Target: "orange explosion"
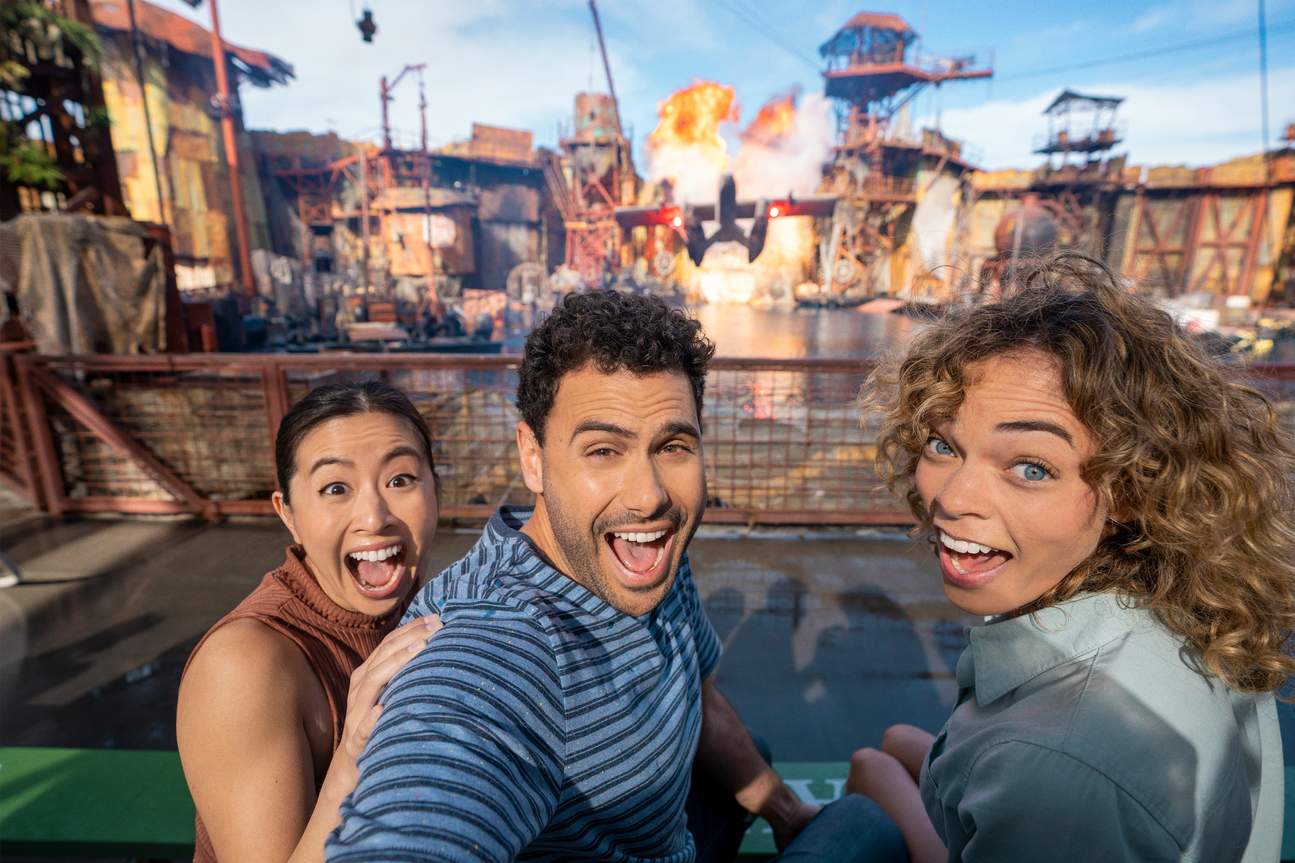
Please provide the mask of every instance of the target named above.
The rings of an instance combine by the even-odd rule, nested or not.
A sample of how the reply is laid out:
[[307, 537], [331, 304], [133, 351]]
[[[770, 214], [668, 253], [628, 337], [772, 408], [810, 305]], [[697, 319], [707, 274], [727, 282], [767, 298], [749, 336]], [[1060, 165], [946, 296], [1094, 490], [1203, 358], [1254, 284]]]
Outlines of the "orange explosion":
[[658, 106], [659, 122], [647, 141], [650, 148], [657, 149], [669, 146], [701, 149], [710, 157], [725, 162], [725, 144], [719, 133], [720, 124], [727, 121], [735, 122], [739, 116], [733, 88], [713, 82], [697, 81], [690, 86], [676, 92]]
[[742, 134], [743, 141], [751, 141], [768, 146], [774, 146], [793, 132], [795, 125], [798, 90], [794, 89], [784, 94], [774, 97], [761, 107], [755, 117]]

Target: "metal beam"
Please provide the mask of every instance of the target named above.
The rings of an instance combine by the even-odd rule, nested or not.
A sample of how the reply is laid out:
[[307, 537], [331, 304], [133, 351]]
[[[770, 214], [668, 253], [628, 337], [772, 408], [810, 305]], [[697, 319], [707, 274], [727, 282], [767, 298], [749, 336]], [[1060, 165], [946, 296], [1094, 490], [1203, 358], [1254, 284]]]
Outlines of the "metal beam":
[[61, 406], [75, 420], [107, 445], [123, 456], [133, 460], [150, 473], [172, 494], [183, 502], [187, 511], [212, 519], [217, 518], [217, 511], [213, 502], [203, 497], [184, 480], [101, 413], [92, 402], [61, 378], [40, 367], [33, 366], [28, 370], [32, 380]]

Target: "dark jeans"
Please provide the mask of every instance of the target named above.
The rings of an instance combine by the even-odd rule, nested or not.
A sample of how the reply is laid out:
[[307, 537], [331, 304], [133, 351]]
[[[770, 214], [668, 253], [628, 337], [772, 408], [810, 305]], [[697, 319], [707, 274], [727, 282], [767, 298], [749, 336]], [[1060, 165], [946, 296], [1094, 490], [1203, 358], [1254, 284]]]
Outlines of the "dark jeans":
[[783, 852], [774, 859], [783, 863], [809, 863], [815, 861], [838, 863], [908, 863], [909, 855], [900, 830], [873, 800], [858, 794], [848, 794], [825, 807]]
[[[905, 863], [910, 859], [900, 831], [873, 801], [860, 795], [851, 794], [827, 805], [775, 860], [791, 863]], [[694, 766], [690, 793], [686, 803], [688, 826], [697, 848], [696, 863], [731, 863], [735, 860], [744, 835], [755, 819], [737, 804], [732, 794]], [[771, 758], [767, 745], [759, 738], [753, 739], [767, 763]]]

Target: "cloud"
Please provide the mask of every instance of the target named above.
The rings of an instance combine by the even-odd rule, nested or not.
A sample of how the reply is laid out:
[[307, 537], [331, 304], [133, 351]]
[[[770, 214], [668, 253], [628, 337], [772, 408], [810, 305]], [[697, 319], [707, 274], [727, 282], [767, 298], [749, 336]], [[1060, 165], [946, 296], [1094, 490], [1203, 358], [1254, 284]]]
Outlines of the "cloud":
[[[1260, 150], [1260, 110], [1259, 85], [1253, 73], [1185, 83], [1123, 83], [1115, 81], [1076, 82], [1076, 91], [1125, 96], [1118, 115], [1126, 122], [1126, 141], [1121, 149], [1128, 152], [1131, 162], [1142, 164], [1210, 164]], [[1047, 131], [1047, 122], [1041, 113], [1058, 92], [1054, 88], [1019, 100], [994, 100], [968, 108], [944, 109], [942, 127], [947, 134], [965, 140], [984, 153], [983, 166], [990, 169], [1014, 167], [1023, 168], [1039, 164], [1043, 158], [1031, 153], [1033, 141]], [[1270, 71], [1270, 106], [1295, 104], [1295, 65]], [[1289, 120], [1280, 114], [1271, 114], [1270, 125], [1273, 136]]]
[[[534, 130], [538, 143], [555, 143], [558, 123], [569, 122], [574, 94], [589, 87], [606, 88], [586, 4], [578, 0], [533, 4], [507, 0], [479, 0], [430, 4], [409, 0], [385, 0], [372, 6], [378, 28], [373, 44], [363, 44], [346, 3], [279, 0], [270, 3], [231, 3], [222, 5], [222, 27], [226, 40], [272, 52], [295, 66], [296, 78], [285, 87], [241, 89], [246, 124], [253, 128], [333, 130], [344, 136], [375, 138], [380, 119], [379, 77], [395, 78], [405, 64], [425, 63], [430, 138], [434, 144], [467, 137], [473, 121]], [[416, 78], [405, 76], [390, 107], [391, 125], [402, 143], [416, 142], [419, 125]], [[641, 90], [642, 77], [635, 53], [625, 49], [611, 57], [618, 89]], [[178, 0], [167, 0], [166, 7], [208, 24], [207, 6], [188, 12]], [[603, 15], [605, 31], [625, 31], [624, 11]], [[695, 0], [669, 0], [668, 7], [688, 7]]]
[[1138, 34], [1157, 29], [1173, 21], [1173, 4], [1166, 4], [1149, 9], [1136, 19], [1130, 27], [1130, 33]]
[[[1248, 25], [1257, 26], [1257, 14], [1254, 0], [1168, 0], [1144, 11], [1129, 27], [1131, 33], [1140, 34], [1171, 26], [1178, 29], [1197, 32], [1227, 27], [1232, 28]], [[1272, 22], [1275, 14], [1284, 11], [1292, 6], [1291, 0], [1269, 0], [1267, 7], [1268, 21]]]
[[1013, 44], [1020, 46], [1036, 46], [1048, 48], [1053, 51], [1056, 45], [1064, 44], [1092, 28], [1092, 22], [1085, 19], [1078, 19], [1070, 21], [1057, 23], [1033, 30], [1024, 30], [1015, 34], [1011, 40]]

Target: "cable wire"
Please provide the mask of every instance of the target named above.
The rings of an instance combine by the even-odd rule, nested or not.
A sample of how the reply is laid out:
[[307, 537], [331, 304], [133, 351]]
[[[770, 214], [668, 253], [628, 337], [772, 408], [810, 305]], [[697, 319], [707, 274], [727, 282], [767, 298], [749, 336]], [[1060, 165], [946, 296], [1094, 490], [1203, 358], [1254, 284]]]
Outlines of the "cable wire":
[[[1022, 72], [998, 77], [999, 81], [1018, 80], [1129, 62], [1159, 56], [1216, 46], [1223, 43], [1253, 38], [1255, 32], [1251, 27], [1243, 30], [1215, 36], [1206, 39], [1108, 57]], [[1295, 30], [1295, 20], [1267, 30], [1270, 35]]]
[[723, 7], [749, 27], [761, 35], [770, 42], [791, 56], [806, 64], [817, 72], [821, 70], [819, 62], [804, 54], [769, 31], [746, 10], [726, 0], [717, 0]]

